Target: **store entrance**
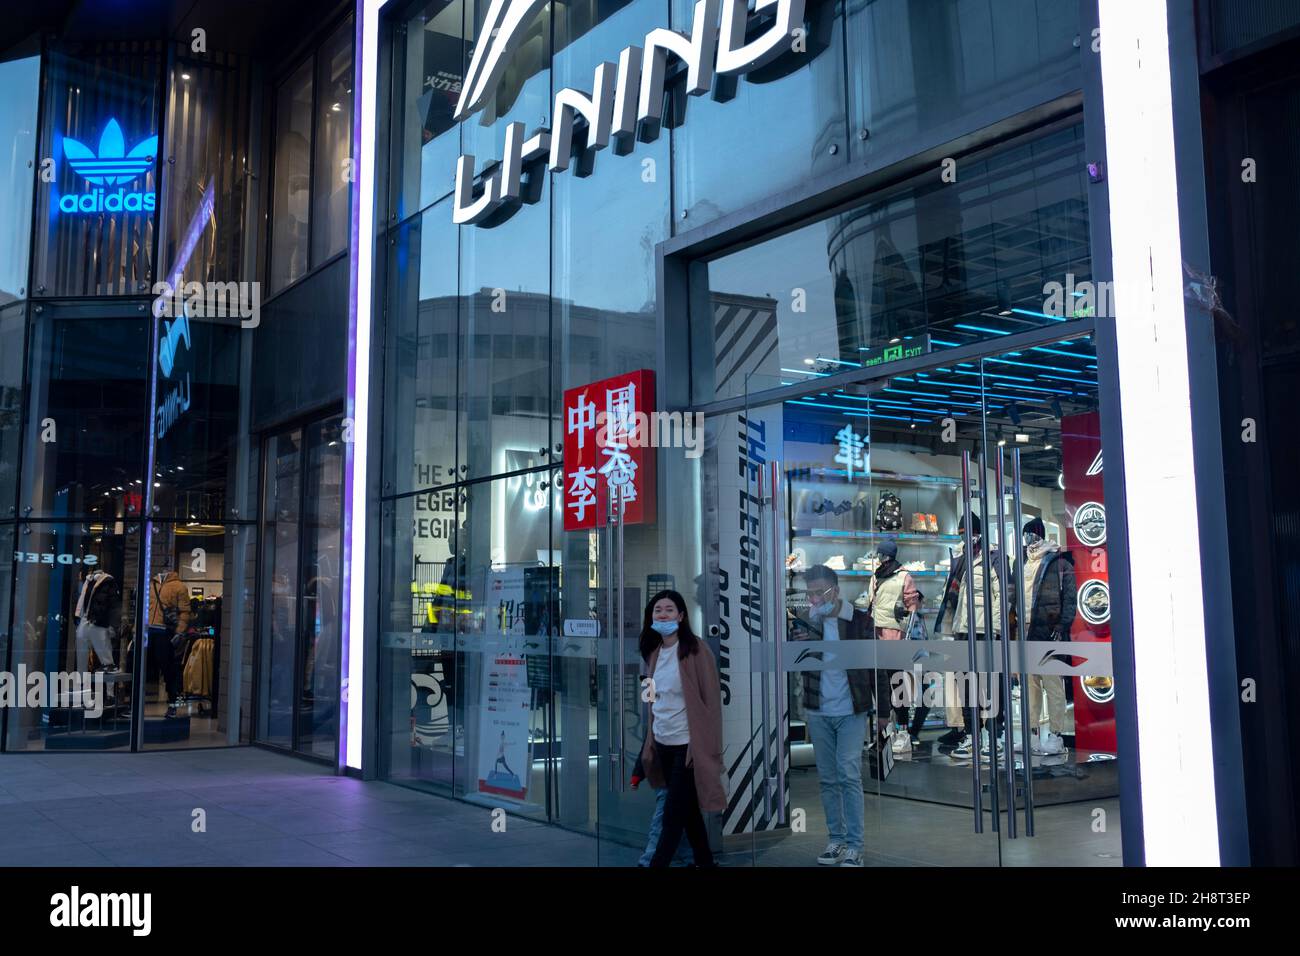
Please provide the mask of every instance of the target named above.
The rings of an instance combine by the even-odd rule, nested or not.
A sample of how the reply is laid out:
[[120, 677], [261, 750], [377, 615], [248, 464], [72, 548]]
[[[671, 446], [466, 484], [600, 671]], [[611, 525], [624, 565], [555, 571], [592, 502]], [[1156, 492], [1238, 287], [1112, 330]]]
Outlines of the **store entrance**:
[[[1078, 338], [892, 376], [878, 375], [809, 395], [804, 383], [842, 369], [785, 370], [775, 383], [751, 375], [743, 406], [718, 425], [716, 482], [720, 585], [719, 615], [734, 651], [749, 650], [748, 701], [732, 694], [728, 757], [747, 753], [752, 772], [733, 783], [733, 803], [746, 809], [725, 822], [726, 848], [760, 865], [801, 866], [859, 860], [866, 865], [1119, 864], [1120, 855], [1105, 529], [1095, 358], [1090, 339]], [[738, 709], [748, 714], [747, 740], [736, 731]], [[793, 394], [785, 402], [765, 400], [784, 386]]]

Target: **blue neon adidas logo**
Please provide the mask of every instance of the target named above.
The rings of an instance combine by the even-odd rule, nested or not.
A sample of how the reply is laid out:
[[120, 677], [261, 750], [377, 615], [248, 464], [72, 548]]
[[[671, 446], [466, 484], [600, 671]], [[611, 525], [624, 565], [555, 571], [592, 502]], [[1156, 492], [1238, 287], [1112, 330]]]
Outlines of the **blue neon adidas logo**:
[[64, 152], [72, 169], [92, 184], [108, 186], [118, 183], [127, 183], [141, 175], [153, 165], [159, 138], [155, 135], [144, 139], [128, 152], [125, 147], [125, 141], [121, 128], [115, 119], [110, 119], [101, 133], [98, 154], [79, 141], [65, 136], [63, 143]]

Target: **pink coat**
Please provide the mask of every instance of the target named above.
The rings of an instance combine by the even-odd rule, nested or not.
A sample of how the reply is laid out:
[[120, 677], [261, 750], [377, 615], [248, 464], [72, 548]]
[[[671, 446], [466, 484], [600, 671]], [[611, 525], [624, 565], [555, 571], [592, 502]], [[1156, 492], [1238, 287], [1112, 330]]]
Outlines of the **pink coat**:
[[[686, 759], [687, 765], [693, 767], [698, 800], [702, 811], [721, 811], [727, 807], [727, 794], [723, 779], [721, 701], [719, 680], [714, 656], [702, 639], [698, 644], [698, 651], [678, 661], [690, 737]], [[652, 713], [641, 756], [646, 778], [654, 788], [662, 788], [666, 782], [654, 748], [653, 717]], [[661, 648], [653, 652], [647, 662], [648, 674], [654, 673]], [[678, 649], [675, 644], [670, 652], [676, 653]]]

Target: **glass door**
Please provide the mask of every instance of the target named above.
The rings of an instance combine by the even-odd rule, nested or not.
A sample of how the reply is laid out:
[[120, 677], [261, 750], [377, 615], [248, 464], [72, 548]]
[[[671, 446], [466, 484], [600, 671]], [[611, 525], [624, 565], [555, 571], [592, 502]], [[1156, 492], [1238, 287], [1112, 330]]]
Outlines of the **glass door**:
[[258, 739], [262, 742], [330, 761], [337, 753], [340, 640], [341, 537], [343, 444], [341, 419], [334, 418], [280, 433], [267, 440], [263, 492], [263, 549], [259, 665]]
[[760, 626], [751, 649], [752, 745], [749, 844], [756, 865], [827, 865], [860, 855], [864, 865], [996, 865], [1001, 863], [1103, 865], [1120, 859], [1101, 470], [1095, 367], [1090, 341], [1043, 345], [966, 365], [886, 378], [752, 407], [732, 417], [743, 447], [763, 450], [741, 478], [749, 512], [742, 521], [758, 538]]

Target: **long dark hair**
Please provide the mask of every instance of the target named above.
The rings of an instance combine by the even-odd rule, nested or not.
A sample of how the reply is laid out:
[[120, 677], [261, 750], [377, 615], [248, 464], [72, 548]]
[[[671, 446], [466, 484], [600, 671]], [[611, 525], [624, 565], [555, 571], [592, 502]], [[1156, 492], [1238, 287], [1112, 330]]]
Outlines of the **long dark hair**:
[[682, 615], [677, 631], [679, 660], [685, 659], [689, 655], [698, 652], [699, 641], [691, 628], [687, 606], [681, 594], [674, 590], [664, 589], [652, 596], [645, 607], [642, 630], [639, 639], [639, 650], [643, 660], [648, 662], [650, 656], [663, 644], [663, 637], [651, 626], [653, 618], [653, 609], [660, 600], [667, 599], [671, 600]]

